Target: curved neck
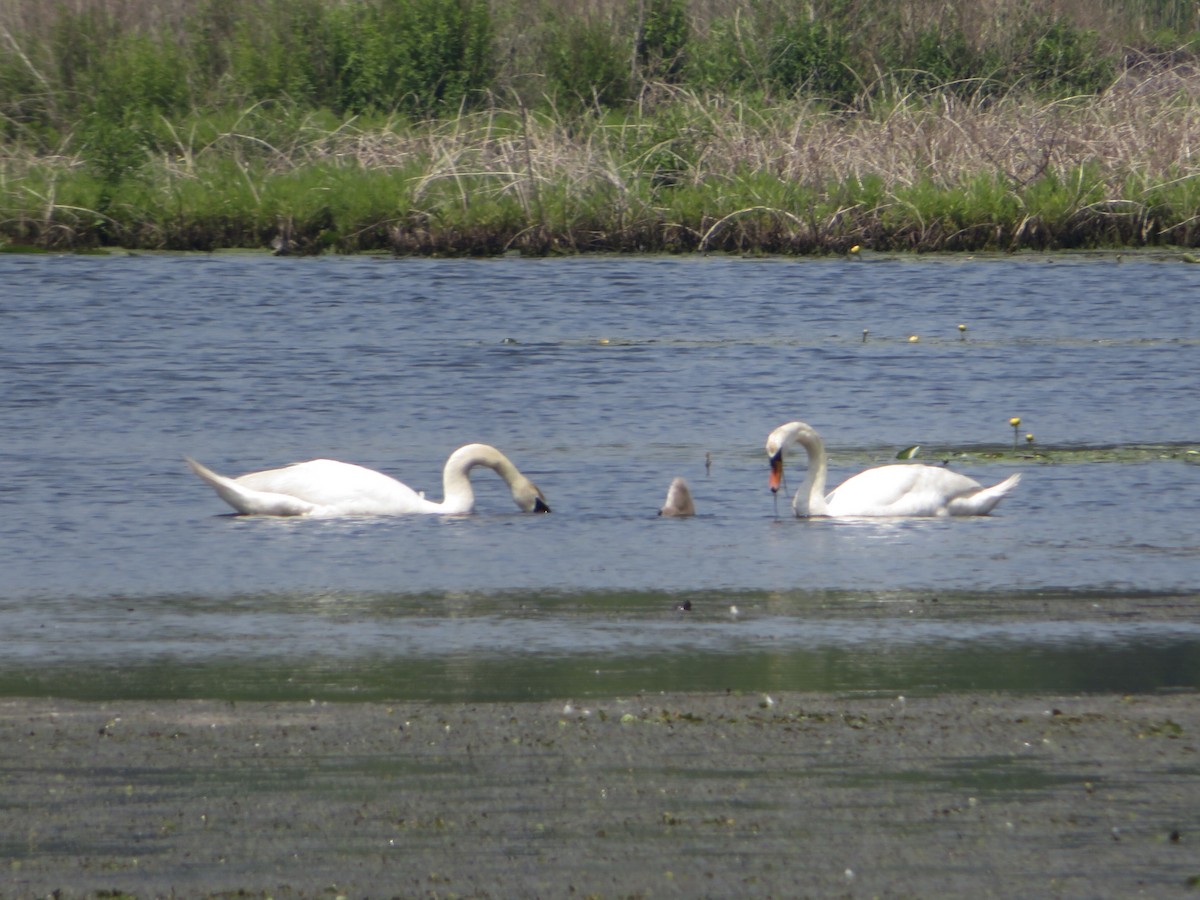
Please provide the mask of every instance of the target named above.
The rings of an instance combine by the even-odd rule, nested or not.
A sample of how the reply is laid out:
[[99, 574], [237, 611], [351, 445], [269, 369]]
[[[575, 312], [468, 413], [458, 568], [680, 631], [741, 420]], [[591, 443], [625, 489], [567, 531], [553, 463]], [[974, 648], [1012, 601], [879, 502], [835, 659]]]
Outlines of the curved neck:
[[788, 443], [798, 443], [805, 449], [808, 459], [806, 477], [793, 499], [793, 508], [797, 516], [817, 516], [829, 514], [825, 498], [827, 471], [827, 458], [822, 439], [816, 431], [804, 423], [794, 423], [794, 426], [787, 436], [784, 446]]
[[514, 465], [501, 453], [492, 446], [477, 443], [463, 446], [452, 453], [446, 462], [443, 472], [443, 492], [442, 511], [451, 514], [471, 512], [474, 505], [474, 495], [469, 476], [470, 470], [478, 466], [484, 466], [497, 472], [511, 488], [521, 475]]

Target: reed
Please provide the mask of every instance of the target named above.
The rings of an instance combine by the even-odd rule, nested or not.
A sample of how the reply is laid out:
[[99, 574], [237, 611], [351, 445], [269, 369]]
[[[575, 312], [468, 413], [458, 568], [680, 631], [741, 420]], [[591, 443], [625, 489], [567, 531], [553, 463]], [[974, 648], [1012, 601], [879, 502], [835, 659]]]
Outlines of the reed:
[[[0, 123], [0, 238], [16, 245], [185, 249], [274, 246], [287, 252], [356, 251], [468, 254], [616, 251], [843, 252], [850, 247], [927, 250], [1198, 244], [1200, 203], [1192, 151], [1200, 134], [1200, 73], [1185, 53], [1126, 56], [1101, 53], [1129, 34], [1180, 40], [1198, 24], [1184, 3], [1016, 2], [957, 9], [941, 3], [814, 2], [811, 20], [789, 18], [793, 4], [758, 4], [743, 22], [731, 1], [652, 0], [620, 7], [577, 0], [565, 5], [385, 0], [363, 5], [309, 0], [159, 4], [143, 0], [44, 3], [11, 0], [0, 6]], [[417, 16], [442, 38], [397, 51], [366, 40], [365, 23], [381, 26], [387, 16]], [[345, 63], [351, 46], [375, 62], [365, 70]], [[923, 68], [905, 69], [901, 63], [925, 47]], [[381, 19], [357, 20], [350, 13], [365, 7]], [[827, 22], [849, 25], [835, 41]]]
[[1186, 0], [1005, 0], [986, 4], [947, 4], [939, 0], [812, 0], [804, 4], [718, 0], [640, 0], [617, 3], [587, 0], [174, 0], [6, 0], [0, 7], [0, 111], [9, 134], [63, 134], [84, 114], [118, 119], [132, 111], [174, 114], [186, 108], [212, 109], [286, 98], [302, 106], [329, 108], [340, 114], [393, 110], [418, 116], [456, 114], [461, 106], [484, 106], [489, 96], [518, 97], [523, 105], [617, 106], [637, 100], [652, 86], [665, 82], [698, 91], [766, 97], [772, 103], [801, 93], [853, 105], [892, 76], [923, 87], [974, 82], [1010, 87], [1019, 84], [1048, 93], [1095, 92], [1104, 88], [1130, 49], [1156, 55], [1185, 53], [1200, 30], [1200, 9]]
[[568, 252], [585, 250], [814, 252], [843, 250], [853, 244], [880, 249], [995, 249], [1176, 244], [1195, 247], [1200, 194], [1188, 155], [1200, 129], [1200, 106], [1179, 99], [1200, 92], [1200, 81], [1188, 72], [1163, 72], [1158, 78], [1130, 81], [1085, 102], [1034, 103], [1013, 96], [969, 103], [956, 96], [895, 98], [869, 115], [841, 116], [807, 100], [767, 109], [674, 90], [668, 107], [578, 118], [484, 111], [419, 126], [397, 120], [329, 123], [325, 116], [267, 115], [252, 109], [225, 120], [206, 119], [169, 127], [171, 151], [145, 155], [118, 178], [79, 155], [10, 154], [0, 162], [0, 231], [12, 242], [61, 247], [108, 245], [172, 249], [265, 246], [285, 235], [291, 252], [387, 250], [428, 253]]

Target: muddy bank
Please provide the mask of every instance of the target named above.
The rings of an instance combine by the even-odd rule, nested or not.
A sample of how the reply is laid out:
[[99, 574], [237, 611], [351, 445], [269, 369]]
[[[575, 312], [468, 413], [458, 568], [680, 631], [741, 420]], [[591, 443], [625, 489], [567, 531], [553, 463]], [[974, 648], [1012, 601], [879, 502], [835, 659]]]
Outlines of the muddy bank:
[[1192, 692], [1149, 696], [958, 696], [902, 699], [816, 695], [650, 695], [575, 705], [559, 702], [508, 705], [236, 704], [203, 701], [82, 703], [39, 699], [0, 701], [1, 896], [206, 896], [236, 892], [277, 897], [752, 896], [1162, 896], [1183, 894], [1200, 876], [1200, 705]]

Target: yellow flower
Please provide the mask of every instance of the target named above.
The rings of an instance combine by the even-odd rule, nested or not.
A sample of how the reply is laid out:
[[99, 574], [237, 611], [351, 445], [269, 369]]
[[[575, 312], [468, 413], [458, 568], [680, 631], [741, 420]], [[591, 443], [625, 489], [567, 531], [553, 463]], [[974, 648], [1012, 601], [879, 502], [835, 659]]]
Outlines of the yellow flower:
[[1010, 426], [1014, 428], [1019, 428], [1021, 420], [1020, 417], [1012, 417], [1009, 421]]

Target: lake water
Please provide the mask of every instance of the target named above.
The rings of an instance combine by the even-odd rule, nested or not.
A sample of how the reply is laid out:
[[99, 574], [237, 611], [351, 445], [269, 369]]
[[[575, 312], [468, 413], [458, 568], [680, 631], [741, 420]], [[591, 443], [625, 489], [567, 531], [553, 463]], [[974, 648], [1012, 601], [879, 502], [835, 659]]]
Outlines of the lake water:
[[[588, 696], [664, 690], [1149, 690], [1200, 685], [1200, 391], [1200, 267], [1161, 259], [1070, 256], [765, 260], [670, 258], [463, 261], [195, 256], [0, 256], [0, 695], [497, 699]], [[378, 468], [440, 500], [440, 467], [453, 448], [473, 440], [496, 444], [545, 491], [552, 515], [521, 515], [491, 472], [477, 470], [475, 515], [321, 521], [238, 518], [183, 465], [185, 453], [228, 475], [324, 455]], [[1021, 471], [1022, 483], [991, 517], [950, 521], [798, 521], [768, 492], [764, 439], [773, 427], [796, 418], [818, 427], [831, 453], [831, 483], [920, 443], [922, 460], [949, 464], [987, 483]], [[656, 518], [672, 476], [689, 478], [700, 515], [687, 521]], [[799, 455], [788, 466], [793, 490], [804, 476]], [[1009, 417], [1022, 417], [1016, 454]]]

